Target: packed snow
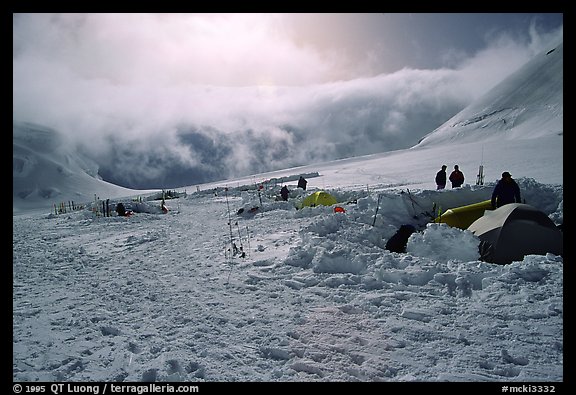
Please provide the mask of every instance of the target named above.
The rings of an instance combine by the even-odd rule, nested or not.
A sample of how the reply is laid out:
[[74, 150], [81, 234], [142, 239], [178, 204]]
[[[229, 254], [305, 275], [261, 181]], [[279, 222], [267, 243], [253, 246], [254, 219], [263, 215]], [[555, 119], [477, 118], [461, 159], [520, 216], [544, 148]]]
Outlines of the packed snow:
[[[330, 190], [346, 213], [337, 213], [329, 206], [295, 209], [296, 201], [307, 193], [294, 187], [288, 202], [276, 201], [276, 194], [235, 188], [200, 191], [167, 201], [169, 214], [140, 211], [129, 217], [96, 216], [89, 208], [57, 215], [50, 213], [14, 216], [13, 262], [14, 332], [13, 376], [15, 381], [518, 381], [563, 381], [563, 260], [558, 255], [530, 256], [509, 265], [495, 265], [478, 261], [478, 239], [470, 232], [440, 224], [426, 224], [426, 213], [434, 201], [450, 200], [461, 194], [480, 202], [490, 194], [492, 185], [442, 191], [424, 190], [413, 192], [415, 211], [406, 191]], [[540, 196], [552, 218], [562, 221], [562, 187], [545, 185], [530, 179], [519, 179], [524, 196]], [[406, 254], [385, 251], [384, 244], [402, 223], [415, 223], [414, 215], [423, 227], [409, 239]], [[246, 254], [232, 255], [232, 242]], [[145, 204], [157, 208], [160, 202], [152, 200]]]
[[[448, 122], [442, 130], [441, 140], [409, 149], [179, 189], [166, 201], [169, 211], [163, 215], [159, 193], [150, 191], [112, 194], [108, 188], [97, 195], [101, 202], [77, 201], [74, 210], [65, 202], [65, 211], [44, 203], [33, 208], [30, 200], [19, 206], [14, 199], [13, 232], [13, 381], [214, 382], [374, 381], [393, 382], [560, 382], [564, 381], [563, 332], [563, 257], [551, 254], [529, 256], [505, 266], [479, 261], [478, 240], [470, 231], [430, 222], [437, 211], [489, 199], [500, 173], [509, 170], [520, 186], [523, 200], [546, 214], [558, 225], [563, 224], [562, 135], [561, 108], [555, 107], [555, 118], [531, 123], [551, 127], [524, 139], [504, 137], [500, 142], [492, 137], [503, 131], [492, 121], [473, 139], [447, 141]], [[457, 162], [467, 178], [462, 188], [436, 190], [433, 178], [443, 163], [450, 169]], [[408, 238], [407, 253], [389, 252], [384, 246], [402, 224], [412, 224], [419, 230]], [[336, 197], [337, 205], [298, 208], [303, 197], [322, 189]], [[135, 211], [130, 217], [117, 216], [113, 209], [119, 201]], [[486, 183], [476, 186], [476, 170], [482, 161], [486, 170]], [[307, 175], [307, 191], [295, 187], [299, 174]], [[290, 187], [288, 202], [277, 198], [282, 184]], [[112, 209], [110, 217], [97, 212], [107, 198]]]

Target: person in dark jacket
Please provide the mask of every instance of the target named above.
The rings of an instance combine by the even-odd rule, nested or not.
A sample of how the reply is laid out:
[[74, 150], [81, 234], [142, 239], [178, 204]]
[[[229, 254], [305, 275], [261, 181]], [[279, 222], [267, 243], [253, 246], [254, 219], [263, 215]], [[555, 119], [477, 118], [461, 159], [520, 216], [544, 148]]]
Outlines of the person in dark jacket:
[[446, 185], [447, 179], [446, 169], [447, 167], [446, 165], [442, 165], [441, 170], [436, 174], [435, 181], [437, 186], [437, 190], [444, 189]]
[[288, 200], [289, 191], [286, 185], [284, 185], [281, 190], [280, 193], [283, 200], [286, 201]]
[[491, 201], [493, 209], [498, 208], [506, 204], [513, 203], [521, 203], [521, 198], [520, 189], [518, 185], [509, 172], [503, 172], [502, 177], [498, 182], [495, 187], [492, 194]]
[[454, 170], [449, 177], [449, 181], [450, 180], [452, 184], [452, 188], [456, 188], [461, 186], [464, 182], [464, 177], [463, 173], [459, 170], [459, 166], [455, 164], [454, 169]]
[[300, 176], [297, 187], [299, 188], [303, 188], [301, 189], [306, 190], [307, 180], [302, 176]]

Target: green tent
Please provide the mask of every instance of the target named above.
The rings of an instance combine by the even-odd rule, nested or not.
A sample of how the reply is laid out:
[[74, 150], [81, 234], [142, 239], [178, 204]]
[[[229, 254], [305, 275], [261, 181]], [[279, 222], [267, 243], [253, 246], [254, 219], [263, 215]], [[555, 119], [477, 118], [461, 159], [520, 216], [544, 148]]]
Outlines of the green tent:
[[330, 206], [338, 203], [336, 199], [330, 194], [324, 191], [317, 191], [310, 195], [305, 198], [302, 203], [301, 207], [314, 207], [319, 205]]
[[481, 241], [479, 248], [482, 260], [493, 263], [504, 264], [523, 260], [525, 256], [530, 254], [543, 255], [550, 253], [557, 255], [563, 255], [563, 234], [545, 213], [527, 204], [511, 203], [491, 211], [487, 211], [484, 216], [473, 222], [467, 229], [477, 236]]

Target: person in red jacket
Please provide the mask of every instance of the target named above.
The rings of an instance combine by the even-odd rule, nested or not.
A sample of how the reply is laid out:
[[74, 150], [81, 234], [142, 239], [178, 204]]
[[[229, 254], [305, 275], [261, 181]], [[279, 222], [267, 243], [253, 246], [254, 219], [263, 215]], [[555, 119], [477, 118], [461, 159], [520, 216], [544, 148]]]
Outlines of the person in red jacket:
[[463, 173], [459, 170], [459, 166], [458, 165], [454, 165], [454, 171], [450, 174], [449, 179], [450, 180], [452, 184], [452, 188], [456, 188], [461, 186], [464, 182], [464, 177]]

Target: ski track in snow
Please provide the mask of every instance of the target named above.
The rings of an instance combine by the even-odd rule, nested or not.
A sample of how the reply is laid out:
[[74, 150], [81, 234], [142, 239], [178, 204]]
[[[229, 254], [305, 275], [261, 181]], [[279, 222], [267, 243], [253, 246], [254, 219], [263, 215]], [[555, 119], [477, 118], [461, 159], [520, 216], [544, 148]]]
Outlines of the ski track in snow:
[[[131, 217], [93, 218], [89, 210], [56, 216], [16, 216], [13, 225], [13, 330], [13, 377], [15, 381], [466, 381], [509, 381], [562, 379], [562, 284], [542, 278], [561, 279], [562, 264], [544, 257], [534, 257], [534, 267], [547, 267], [548, 273], [531, 268], [525, 261], [521, 266], [478, 266], [478, 262], [437, 264], [424, 258], [392, 253], [363, 240], [382, 240], [381, 228], [369, 226], [376, 205], [373, 197], [348, 207], [347, 216], [332, 214], [330, 207], [295, 211], [288, 202], [275, 202], [272, 209], [248, 218], [231, 213], [233, 239], [242, 242], [247, 258], [229, 257], [230, 237], [227, 205], [235, 210], [243, 203], [239, 196], [217, 197], [205, 193], [190, 195], [167, 215], [137, 214]], [[511, 316], [506, 295], [518, 291], [526, 294], [526, 305]], [[350, 269], [358, 259], [357, 273], [327, 269], [342, 256]], [[512, 341], [520, 343], [531, 353], [518, 355], [506, 347]], [[209, 226], [218, 221], [222, 227]]]

